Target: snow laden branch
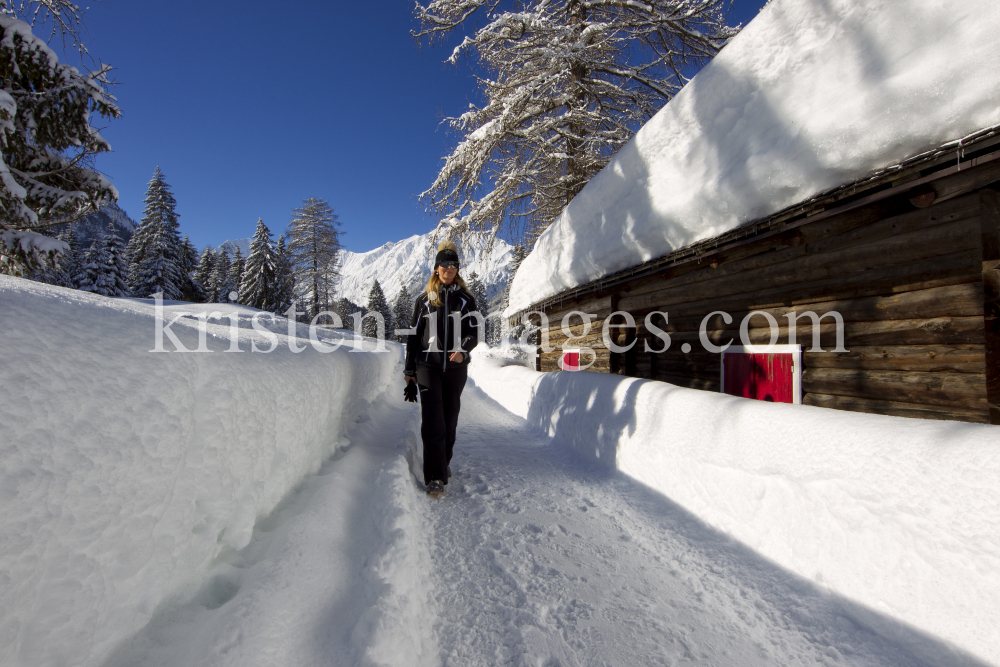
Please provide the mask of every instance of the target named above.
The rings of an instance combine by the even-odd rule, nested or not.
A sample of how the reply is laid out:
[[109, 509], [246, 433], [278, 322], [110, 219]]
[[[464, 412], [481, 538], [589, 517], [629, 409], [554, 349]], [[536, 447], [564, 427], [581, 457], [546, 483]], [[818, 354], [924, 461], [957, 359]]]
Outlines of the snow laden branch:
[[0, 269], [18, 274], [36, 267], [62, 250], [34, 230], [76, 220], [118, 196], [116, 190], [108, 180], [91, 167], [93, 156], [111, 149], [90, 122], [92, 113], [111, 120], [122, 114], [108, 91], [110, 66], [102, 65], [86, 76], [73, 67], [61, 63], [45, 41], [33, 35], [31, 26], [11, 14], [46, 19], [66, 38], [75, 39], [79, 22], [78, 8], [61, 0], [45, 0], [37, 3], [22, 2], [13, 10], [4, 1], [0, 3], [0, 186]]
[[477, 59], [484, 103], [444, 122], [461, 137], [433, 184], [419, 196], [453, 236], [475, 231], [504, 236], [515, 242], [535, 239], [589, 181], [653, 114], [685, 84], [692, 68], [715, 54], [737, 31], [723, 24], [723, 0], [539, 0], [515, 3], [502, 0], [434, 0], [416, 6], [415, 13], [421, 27], [412, 34], [432, 42], [478, 17], [485, 25], [466, 36], [447, 61], [457, 63], [463, 56]]

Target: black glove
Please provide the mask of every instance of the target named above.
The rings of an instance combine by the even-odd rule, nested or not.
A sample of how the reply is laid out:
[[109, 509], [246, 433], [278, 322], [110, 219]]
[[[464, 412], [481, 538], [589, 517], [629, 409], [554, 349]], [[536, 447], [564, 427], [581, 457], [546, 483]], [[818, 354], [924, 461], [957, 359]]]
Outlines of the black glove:
[[407, 382], [404, 391], [404, 397], [405, 401], [410, 402], [418, 402], [418, 388], [416, 382]]

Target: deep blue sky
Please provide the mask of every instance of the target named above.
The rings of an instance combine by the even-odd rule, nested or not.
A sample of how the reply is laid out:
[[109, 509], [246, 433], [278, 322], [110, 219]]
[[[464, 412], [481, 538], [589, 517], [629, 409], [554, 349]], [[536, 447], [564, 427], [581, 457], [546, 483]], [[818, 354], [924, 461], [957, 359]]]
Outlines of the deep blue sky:
[[[85, 17], [90, 54], [114, 66], [115, 92], [124, 115], [102, 130], [114, 152], [99, 157], [97, 167], [111, 178], [120, 193], [119, 203], [137, 222], [141, 216], [146, 185], [159, 164], [177, 200], [181, 229], [199, 248], [251, 235], [260, 217], [276, 235], [285, 229], [292, 209], [309, 196], [327, 199], [341, 218], [346, 248], [359, 252], [430, 230], [435, 223], [415, 197], [431, 184], [456, 138], [439, 124], [444, 116], [460, 114], [476, 98], [477, 88], [467, 66], [443, 64], [451, 47], [419, 47], [411, 37], [413, 0], [238, 2], [179, 0], [100, 0], [90, 3]], [[748, 22], [766, 0], [736, 0], [729, 23]]]

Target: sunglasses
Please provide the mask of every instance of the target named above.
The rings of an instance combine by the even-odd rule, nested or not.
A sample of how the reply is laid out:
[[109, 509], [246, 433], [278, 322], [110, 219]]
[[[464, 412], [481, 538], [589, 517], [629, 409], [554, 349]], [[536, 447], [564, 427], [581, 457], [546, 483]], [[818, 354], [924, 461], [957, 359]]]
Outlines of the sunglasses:
[[445, 268], [452, 268], [457, 270], [459, 267], [459, 263], [457, 262], [441, 262], [438, 266]]

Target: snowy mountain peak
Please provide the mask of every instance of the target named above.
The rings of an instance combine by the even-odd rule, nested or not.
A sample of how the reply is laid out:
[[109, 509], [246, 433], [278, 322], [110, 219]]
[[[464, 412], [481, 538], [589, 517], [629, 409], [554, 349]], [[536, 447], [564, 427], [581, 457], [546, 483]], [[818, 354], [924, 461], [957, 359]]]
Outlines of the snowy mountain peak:
[[[411, 296], [420, 293], [430, 275], [437, 243], [431, 239], [433, 232], [422, 235], [416, 235], [397, 242], [390, 242], [365, 253], [344, 252], [341, 261], [341, 276], [340, 295], [362, 305], [367, 301], [368, 294], [375, 279], [379, 281], [390, 304], [398, 295], [401, 285], [405, 284]], [[461, 274], [466, 280], [475, 272], [485, 286], [487, 298], [492, 298], [505, 287], [509, 278], [508, 268], [512, 257], [510, 245], [498, 239], [489, 252], [485, 252], [486, 240], [482, 239], [459, 244], [459, 255], [462, 263]]]

